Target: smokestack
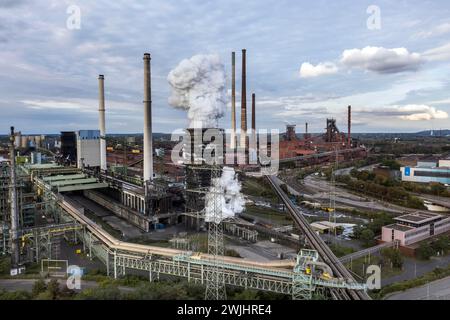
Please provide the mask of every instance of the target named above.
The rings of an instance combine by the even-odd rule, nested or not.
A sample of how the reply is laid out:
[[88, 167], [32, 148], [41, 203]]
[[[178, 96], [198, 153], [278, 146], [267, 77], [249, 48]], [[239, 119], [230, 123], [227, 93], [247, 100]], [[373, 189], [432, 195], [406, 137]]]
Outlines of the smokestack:
[[99, 118], [100, 140], [100, 166], [101, 170], [105, 171], [107, 170], [106, 147], [106, 140], [105, 117], [105, 107], [104, 84], [104, 76], [100, 74], [98, 78], [99, 86]]
[[256, 130], [256, 121], [255, 116], [256, 118], [255, 109], [255, 93], [252, 93], [252, 135]]
[[308, 122], [306, 122], [305, 125], [305, 139], [309, 138], [308, 137]]
[[247, 122], [246, 99], [246, 49], [242, 49], [242, 77], [241, 100], [241, 128], [240, 145], [243, 150], [244, 154], [246, 154], [247, 148]]
[[351, 148], [351, 105], [349, 105], [348, 108], [348, 135], [347, 139], [348, 139], [347, 143], [347, 147]]
[[18, 237], [19, 217], [18, 207], [17, 186], [16, 172], [15, 153], [15, 146], [14, 144], [15, 140], [14, 127], [11, 127], [10, 144], [10, 202], [11, 227], [10, 231], [11, 245], [11, 268], [17, 268], [20, 262]]
[[145, 182], [151, 181], [153, 178], [153, 157], [152, 140], [152, 136], [151, 99], [151, 83], [150, 62], [151, 58], [149, 53], [145, 53], [143, 58], [144, 62], [144, 124], [144, 172], [143, 176]]
[[235, 149], [236, 147], [236, 108], [235, 106], [236, 102], [236, 98], [235, 77], [235, 52], [232, 52], [232, 93], [231, 102], [232, 114], [231, 112], [232, 119], [232, 123], [231, 142], [231, 146], [230, 144], [231, 149]]

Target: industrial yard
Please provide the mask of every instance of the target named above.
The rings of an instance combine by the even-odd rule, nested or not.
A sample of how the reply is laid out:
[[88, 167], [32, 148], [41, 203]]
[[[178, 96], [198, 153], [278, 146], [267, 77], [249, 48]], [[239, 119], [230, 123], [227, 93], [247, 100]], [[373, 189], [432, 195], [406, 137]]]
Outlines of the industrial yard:
[[[370, 5], [359, 13], [353, 3], [337, 15], [320, 4], [238, 4], [247, 10], [233, 10], [237, 5], [136, 3], [105, 5], [102, 0], [87, 4], [31, 4], [26, 1], [0, 3], [0, 44], [6, 47], [0, 51], [0, 226], [0, 300], [170, 300], [180, 316], [209, 316], [214, 305], [178, 304], [182, 300], [229, 301], [231, 308], [234, 300], [261, 300], [261, 304], [240, 305], [236, 315], [270, 315], [272, 303], [296, 304], [312, 300], [449, 300], [450, 263], [450, 132], [448, 128], [448, 46], [443, 39], [450, 30], [441, 9], [424, 18], [424, 10], [411, 11], [414, 23], [398, 14], [406, 10], [399, 4]], [[16, 19], [20, 15], [31, 17], [30, 8], [45, 14], [33, 27]], [[59, 11], [69, 15], [63, 27], [57, 27]], [[103, 10], [112, 17], [107, 21], [97, 14]], [[433, 15], [441, 25], [430, 25]]]

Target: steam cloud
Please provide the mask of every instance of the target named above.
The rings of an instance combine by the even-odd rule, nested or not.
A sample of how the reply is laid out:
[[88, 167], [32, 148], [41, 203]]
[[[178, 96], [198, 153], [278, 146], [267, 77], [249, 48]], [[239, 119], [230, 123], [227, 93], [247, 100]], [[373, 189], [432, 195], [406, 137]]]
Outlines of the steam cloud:
[[[238, 180], [234, 168], [228, 167], [224, 167], [220, 178], [213, 179], [210, 191], [205, 198], [205, 221], [219, 223], [227, 218], [234, 217], [236, 213], [240, 213], [243, 211], [245, 203], [244, 199], [241, 193], [241, 184]], [[214, 210], [214, 196], [218, 197], [218, 209], [222, 212], [215, 216]]]
[[169, 100], [169, 104], [174, 107], [188, 111], [188, 118], [190, 122], [190, 128], [206, 128], [217, 127], [217, 120], [222, 117], [225, 111], [226, 101], [225, 86], [226, 82], [226, 78], [224, 66], [221, 62], [220, 57], [216, 54], [212, 55], [196, 55], [188, 59], [181, 61], [178, 66], [171, 71], [167, 78], [172, 90]]

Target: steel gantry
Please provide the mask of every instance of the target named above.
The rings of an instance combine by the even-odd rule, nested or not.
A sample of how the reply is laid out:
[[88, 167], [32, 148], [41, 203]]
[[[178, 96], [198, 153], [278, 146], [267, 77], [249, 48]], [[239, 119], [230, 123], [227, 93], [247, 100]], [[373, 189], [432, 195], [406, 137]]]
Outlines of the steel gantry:
[[181, 277], [192, 283], [207, 285], [211, 268], [220, 267], [216, 270], [219, 275], [220, 283], [225, 285], [272, 292], [289, 295], [296, 299], [310, 299], [322, 288], [333, 288], [349, 290], [365, 290], [365, 286], [354, 282], [349, 282], [345, 279], [333, 277], [326, 265], [317, 260], [318, 252], [313, 250], [301, 251], [296, 261], [283, 261], [259, 262], [224, 256], [214, 260], [214, 255], [132, 243], [121, 241], [113, 237], [94, 222], [84, 215], [84, 208], [77, 207], [62, 195], [45, 186], [45, 182], [39, 179], [44, 198], [48, 200], [48, 207], [58, 224], [73, 224], [77, 226], [73, 231], [77, 234], [77, 239], [82, 241], [84, 250], [91, 258], [95, 257], [105, 264], [108, 275], [117, 278], [126, 274], [128, 270], [139, 270], [148, 272], [150, 282], [162, 275]]

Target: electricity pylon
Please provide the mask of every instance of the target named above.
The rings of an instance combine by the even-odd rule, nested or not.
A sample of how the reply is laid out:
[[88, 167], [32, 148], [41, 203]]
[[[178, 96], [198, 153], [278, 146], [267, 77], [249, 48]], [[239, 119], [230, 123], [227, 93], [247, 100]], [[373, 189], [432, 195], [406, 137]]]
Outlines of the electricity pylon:
[[221, 195], [224, 191], [220, 185], [220, 178], [223, 170], [218, 166], [213, 166], [211, 169], [211, 187], [208, 195], [212, 211], [212, 215], [209, 219], [208, 228], [208, 253], [212, 258], [212, 264], [207, 268], [206, 275], [206, 283], [205, 300], [226, 300], [226, 292], [223, 268], [221, 264], [224, 253], [223, 225], [222, 222], [222, 210]]

